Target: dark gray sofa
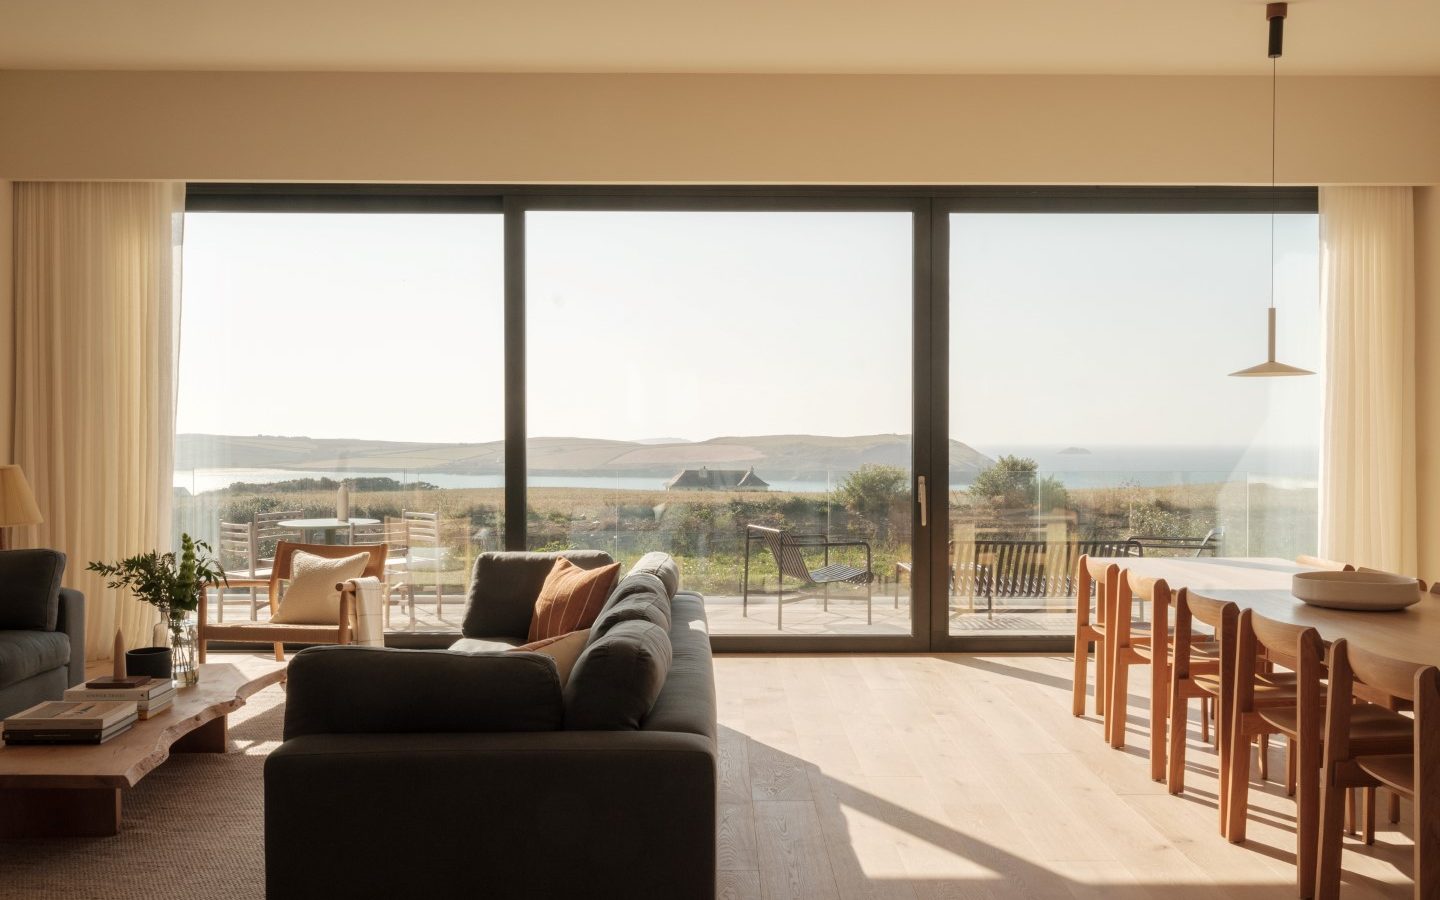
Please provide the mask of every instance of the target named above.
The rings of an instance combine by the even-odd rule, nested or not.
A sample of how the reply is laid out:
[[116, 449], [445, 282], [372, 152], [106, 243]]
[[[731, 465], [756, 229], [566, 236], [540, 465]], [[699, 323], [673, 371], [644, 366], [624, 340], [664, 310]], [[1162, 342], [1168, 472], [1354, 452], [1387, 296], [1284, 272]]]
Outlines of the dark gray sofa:
[[[613, 592], [563, 692], [551, 657], [496, 649], [523, 643], [535, 597], [556, 555], [503, 553], [477, 559], [462, 639], [451, 651], [344, 647], [314, 648], [297, 653], [289, 668], [284, 741], [264, 764], [267, 895], [271, 900], [318, 897], [715, 897], [717, 756], [714, 681], [703, 597], [677, 590], [673, 571], [629, 576]], [[653, 631], [657, 591], [670, 618], [668, 667], [653, 703], [634, 727], [571, 728], [581, 707], [593, 711], [615, 699], [594, 693], [601, 676], [655, 663], [634, 635]], [[565, 553], [585, 568], [610, 562], [604, 553]]]
[[60, 699], [65, 689], [84, 680], [85, 639], [83, 594], [60, 586], [66, 563], [65, 554], [47, 549], [0, 550], [0, 719], [44, 701]]

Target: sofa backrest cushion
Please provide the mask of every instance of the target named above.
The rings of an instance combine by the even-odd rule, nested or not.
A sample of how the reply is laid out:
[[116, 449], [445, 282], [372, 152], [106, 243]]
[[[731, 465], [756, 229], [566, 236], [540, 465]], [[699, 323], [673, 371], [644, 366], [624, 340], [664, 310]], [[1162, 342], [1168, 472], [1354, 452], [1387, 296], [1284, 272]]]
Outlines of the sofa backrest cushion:
[[0, 629], [55, 631], [57, 625], [60, 583], [66, 564], [65, 553], [48, 549], [20, 549], [0, 551]]
[[641, 573], [648, 574], [658, 578], [665, 588], [667, 599], [673, 600], [680, 587], [680, 574], [678, 565], [670, 555], [661, 551], [651, 551], [640, 558], [632, 567], [626, 576]]
[[670, 601], [660, 580], [651, 574], [630, 574], [616, 586], [590, 629], [590, 644], [599, 639], [622, 621], [641, 620], [650, 621], [669, 632], [671, 625]]
[[592, 569], [611, 564], [615, 561], [604, 551], [573, 550], [556, 553], [540, 553], [513, 551], [481, 553], [475, 563], [468, 604], [462, 626], [462, 636], [480, 638], [509, 637], [523, 641], [527, 639], [536, 599], [556, 560], [562, 556], [581, 568]]
[[650, 621], [632, 620], [618, 623], [602, 637], [589, 645], [577, 661], [564, 690], [566, 730], [638, 730], [664, 686], [673, 656], [667, 631]]
[[444, 650], [409, 650], [353, 646], [330, 646], [302, 649], [288, 665], [284, 739], [309, 734], [471, 732], [532, 732], [557, 730], [563, 726], [564, 712], [556, 661], [542, 654], [513, 652], [465, 654]]

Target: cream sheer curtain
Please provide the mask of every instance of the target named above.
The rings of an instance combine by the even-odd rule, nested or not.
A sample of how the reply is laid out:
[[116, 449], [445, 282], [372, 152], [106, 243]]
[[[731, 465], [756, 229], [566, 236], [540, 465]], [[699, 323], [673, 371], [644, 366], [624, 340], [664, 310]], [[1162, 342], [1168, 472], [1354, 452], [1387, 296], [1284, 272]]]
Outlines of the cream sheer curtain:
[[1413, 218], [1413, 190], [1408, 187], [1321, 187], [1319, 205], [1323, 268], [1322, 281], [1327, 379], [1325, 397], [1320, 494], [1321, 556], [1408, 574], [1416, 574], [1417, 554], [1414, 363], [1415, 292]]
[[176, 361], [178, 345], [178, 274], [184, 186], [170, 183], [19, 183], [14, 194], [16, 388], [14, 457], [29, 477], [46, 522], [16, 533], [24, 545], [58, 548], [69, 556], [65, 582], [86, 595], [87, 659], [109, 659], [116, 629], [123, 630], [128, 647], [149, 645], [155, 616], [150, 607], [105, 587], [102, 579], [84, 570], [90, 560], [113, 560], [170, 544]]

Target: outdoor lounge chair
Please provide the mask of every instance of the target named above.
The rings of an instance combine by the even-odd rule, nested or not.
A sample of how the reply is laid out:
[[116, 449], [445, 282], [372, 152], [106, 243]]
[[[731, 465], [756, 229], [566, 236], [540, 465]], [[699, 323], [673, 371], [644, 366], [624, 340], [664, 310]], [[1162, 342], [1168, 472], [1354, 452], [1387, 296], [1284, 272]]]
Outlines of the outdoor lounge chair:
[[[756, 542], [763, 543], [775, 558], [778, 570], [777, 597], [777, 630], [783, 628], [783, 611], [785, 584], [787, 577], [797, 583], [797, 593], [817, 588], [822, 589], [823, 608], [828, 611], [829, 585], [839, 583], [867, 586], [867, 624], [873, 624], [873, 588], [872, 553], [869, 541], [834, 539], [822, 534], [802, 535], [771, 527], [749, 524], [746, 528], [744, 579], [742, 590], [742, 616], [748, 616], [748, 596], [751, 546]], [[830, 549], [840, 547], [864, 547], [866, 556], [864, 569], [842, 564], [831, 564]], [[823, 550], [823, 565], [817, 569], [811, 570], [803, 554], [807, 551]]]

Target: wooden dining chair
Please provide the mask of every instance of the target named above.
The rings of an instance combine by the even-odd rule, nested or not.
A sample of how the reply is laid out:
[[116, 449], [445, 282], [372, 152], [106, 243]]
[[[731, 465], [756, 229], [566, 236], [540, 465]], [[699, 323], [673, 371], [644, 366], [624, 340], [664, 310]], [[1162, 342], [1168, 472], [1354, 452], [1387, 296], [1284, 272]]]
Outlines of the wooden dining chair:
[[[1187, 742], [1188, 706], [1191, 699], [1201, 699], [1202, 740], [1209, 741], [1209, 711], [1213, 706], [1215, 718], [1215, 737], [1219, 761], [1221, 818], [1220, 831], [1224, 834], [1227, 761], [1228, 756], [1226, 706], [1221, 671], [1234, 672], [1235, 640], [1239, 611], [1236, 603], [1192, 596], [1186, 588], [1175, 591], [1175, 629], [1173, 658], [1170, 681], [1168, 767], [1167, 786], [1171, 794], [1183, 793]], [[1212, 639], [1199, 657], [1193, 652], [1191, 639], [1195, 620], [1211, 628]]]
[[[1240, 613], [1237, 632], [1236, 661], [1236, 678], [1231, 731], [1230, 776], [1227, 780], [1227, 838], [1236, 844], [1245, 841], [1249, 791], [1249, 743], [1252, 735], [1282, 734], [1289, 742], [1287, 777], [1293, 777], [1296, 800], [1296, 854], [1297, 880], [1301, 897], [1312, 897], [1319, 814], [1319, 774], [1323, 705], [1324, 644], [1317, 629], [1275, 621], [1247, 609]], [[1260, 651], [1268, 661], [1290, 668], [1294, 679], [1260, 671]]]
[[[1106, 717], [1109, 741], [1113, 748], [1123, 749], [1125, 743], [1129, 671], [1135, 665], [1149, 666], [1150, 682], [1149, 747], [1152, 780], [1166, 780], [1166, 752], [1171, 654], [1169, 635], [1171, 592], [1165, 579], [1144, 578], [1130, 570], [1123, 570], [1119, 577], [1115, 595], [1108, 613], [1111, 619], [1109, 658], [1111, 688]], [[1137, 596], [1150, 602], [1152, 611], [1150, 628], [1139, 632], [1129, 613]], [[1192, 640], [1190, 647], [1192, 654], [1196, 649], [1196, 642]]]
[[[1326, 718], [1321, 786], [1316, 896], [1322, 900], [1338, 900], [1341, 877], [1342, 819], [1346, 793], [1353, 787], [1372, 788], [1383, 786], [1414, 803], [1414, 897], [1418, 900], [1440, 897], [1440, 671], [1436, 667], [1399, 661], [1355, 647], [1342, 638], [1334, 642], [1329, 651], [1329, 693]], [[1406, 699], [1415, 709], [1414, 720], [1371, 703], [1354, 704], [1353, 687], [1363, 683], [1391, 696]], [[1384, 742], [1357, 740], [1354, 736], [1355, 723], [1361, 716], [1387, 721], [1392, 730], [1410, 727], [1409, 739]]]
[[1315, 556], [1301, 554], [1295, 558], [1295, 564], [1321, 570], [1338, 571], [1354, 571], [1355, 567], [1350, 564]]
[[[1106, 654], [1108, 596], [1119, 580], [1119, 566], [1113, 563], [1104, 568], [1097, 579], [1092, 572], [1088, 555], [1082, 554], [1077, 561], [1076, 586], [1076, 628], [1074, 650], [1074, 671], [1072, 705], [1073, 716], [1080, 717], [1084, 715], [1088, 680], [1087, 670], [1091, 644], [1094, 644], [1096, 674], [1094, 693], [1095, 715], [1104, 717], [1109, 688], [1107, 677]], [[1095, 596], [1093, 620], [1090, 600], [1092, 589]]]

